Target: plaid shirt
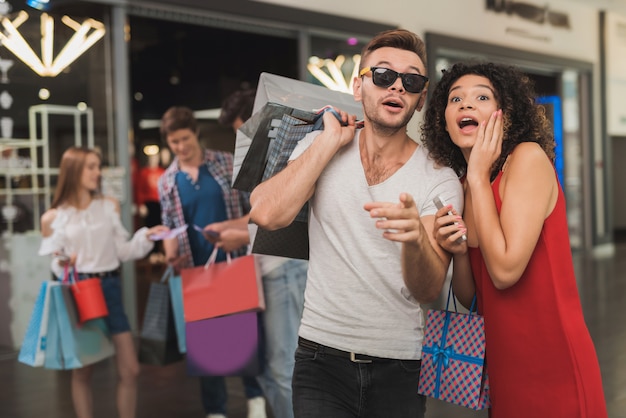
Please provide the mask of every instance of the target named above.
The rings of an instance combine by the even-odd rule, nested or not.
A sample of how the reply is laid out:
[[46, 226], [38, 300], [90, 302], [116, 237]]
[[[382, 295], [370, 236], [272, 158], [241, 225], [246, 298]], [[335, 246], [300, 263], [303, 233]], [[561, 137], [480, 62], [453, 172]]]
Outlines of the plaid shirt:
[[[221, 187], [226, 208], [227, 219], [237, 219], [250, 212], [249, 193], [236, 190], [231, 187], [233, 167], [233, 154], [221, 151], [205, 150], [204, 152], [204, 162], [210, 174]], [[158, 181], [158, 186], [161, 208], [162, 224], [171, 228], [180, 227], [186, 223], [176, 183], [176, 175], [180, 170], [176, 157]], [[193, 260], [187, 233], [178, 235], [179, 255], [189, 255], [181, 267], [186, 268], [193, 267]]]

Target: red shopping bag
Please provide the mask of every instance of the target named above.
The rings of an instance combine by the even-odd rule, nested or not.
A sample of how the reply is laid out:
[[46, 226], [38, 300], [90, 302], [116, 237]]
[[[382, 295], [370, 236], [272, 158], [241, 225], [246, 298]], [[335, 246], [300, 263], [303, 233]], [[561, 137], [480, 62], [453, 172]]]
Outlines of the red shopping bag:
[[265, 310], [265, 304], [260, 272], [256, 265], [255, 256], [251, 254], [233, 259], [228, 256], [225, 262], [214, 263], [217, 253], [215, 249], [206, 265], [181, 270], [181, 274], [183, 293], [183, 305], [185, 322], [189, 322], [243, 312]]
[[73, 268], [71, 272], [66, 265], [64, 273], [63, 283], [70, 283], [70, 288], [78, 315], [80, 324], [90, 320], [108, 316], [108, 310], [101, 285], [101, 280], [97, 277], [93, 277], [81, 280], [78, 280], [78, 275]]

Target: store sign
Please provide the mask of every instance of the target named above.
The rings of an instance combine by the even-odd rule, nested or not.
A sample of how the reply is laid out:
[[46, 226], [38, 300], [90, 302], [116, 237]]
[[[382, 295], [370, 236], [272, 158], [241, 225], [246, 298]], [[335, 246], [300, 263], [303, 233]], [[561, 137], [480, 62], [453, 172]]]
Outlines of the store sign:
[[21, 10], [15, 19], [11, 20], [7, 17], [3, 18], [1, 22], [5, 32], [0, 32], [0, 40], [4, 46], [39, 75], [43, 77], [55, 77], [104, 36], [105, 29], [102, 23], [90, 18], [80, 24], [67, 16], [63, 16], [61, 21], [75, 32], [55, 58], [53, 49], [54, 41], [54, 18], [45, 13], [41, 14], [41, 57], [37, 56], [31, 47], [21, 34], [19, 28], [29, 17], [27, 12]]

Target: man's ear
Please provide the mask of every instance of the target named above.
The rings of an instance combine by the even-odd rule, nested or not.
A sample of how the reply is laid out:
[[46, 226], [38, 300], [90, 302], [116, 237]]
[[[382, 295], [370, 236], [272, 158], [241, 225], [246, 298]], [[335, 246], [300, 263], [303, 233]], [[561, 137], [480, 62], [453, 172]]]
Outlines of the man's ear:
[[353, 84], [353, 94], [355, 101], [361, 101], [362, 98], [361, 93], [362, 81], [362, 77], [354, 77]]
[[425, 103], [427, 96], [427, 88], [425, 87], [420, 94], [417, 105], [416, 110], [417, 112], [421, 111]]

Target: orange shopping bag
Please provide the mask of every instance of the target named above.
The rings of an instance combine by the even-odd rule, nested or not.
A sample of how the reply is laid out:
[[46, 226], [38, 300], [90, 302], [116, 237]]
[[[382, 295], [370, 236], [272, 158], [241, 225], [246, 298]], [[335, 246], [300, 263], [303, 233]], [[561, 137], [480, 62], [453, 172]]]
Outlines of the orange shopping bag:
[[194, 321], [243, 312], [265, 310], [265, 304], [260, 271], [256, 264], [255, 256], [251, 254], [242, 257], [232, 258], [227, 254], [227, 261], [216, 263], [217, 249], [215, 249], [205, 265], [181, 270], [184, 317], [186, 322]]

